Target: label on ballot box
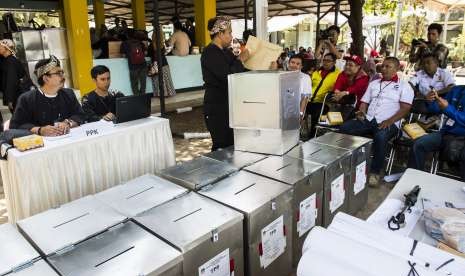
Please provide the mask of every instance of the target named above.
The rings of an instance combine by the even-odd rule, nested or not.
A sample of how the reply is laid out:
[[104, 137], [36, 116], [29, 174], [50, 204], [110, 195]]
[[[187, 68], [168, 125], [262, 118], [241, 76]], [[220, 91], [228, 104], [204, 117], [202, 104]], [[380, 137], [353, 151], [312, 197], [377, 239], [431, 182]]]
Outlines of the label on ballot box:
[[331, 214], [332, 213], [338, 209], [339, 207], [343, 205], [345, 199], [344, 178], [344, 174], [342, 174], [334, 180], [331, 184], [331, 198], [329, 204]]
[[199, 276], [230, 276], [230, 267], [229, 248], [228, 248], [201, 266], [200, 266], [198, 270], [199, 272]]
[[286, 238], [284, 234], [284, 221], [283, 216], [281, 216], [261, 230], [261, 236], [262, 240], [261, 244], [260, 261], [262, 267], [265, 268], [267, 267], [282, 254], [284, 253], [286, 245]]
[[312, 195], [301, 202], [300, 201], [299, 212], [299, 220], [297, 223], [297, 230], [299, 234], [299, 237], [301, 237], [312, 228], [315, 226], [316, 218], [317, 218], [316, 197], [316, 193], [312, 194]]
[[366, 161], [363, 161], [363, 162], [356, 166], [355, 176], [354, 191], [354, 195], [356, 195], [364, 189], [367, 181], [366, 170]]

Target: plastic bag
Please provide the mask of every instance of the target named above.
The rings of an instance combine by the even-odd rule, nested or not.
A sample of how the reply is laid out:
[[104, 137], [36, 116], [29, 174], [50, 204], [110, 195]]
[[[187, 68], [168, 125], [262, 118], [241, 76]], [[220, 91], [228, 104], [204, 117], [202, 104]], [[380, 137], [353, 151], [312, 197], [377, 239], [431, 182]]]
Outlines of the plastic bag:
[[432, 208], [424, 210], [424, 216], [426, 232], [435, 239], [443, 241], [448, 245], [460, 252], [465, 253], [465, 214], [458, 210], [453, 208], [441, 207], [436, 208]]

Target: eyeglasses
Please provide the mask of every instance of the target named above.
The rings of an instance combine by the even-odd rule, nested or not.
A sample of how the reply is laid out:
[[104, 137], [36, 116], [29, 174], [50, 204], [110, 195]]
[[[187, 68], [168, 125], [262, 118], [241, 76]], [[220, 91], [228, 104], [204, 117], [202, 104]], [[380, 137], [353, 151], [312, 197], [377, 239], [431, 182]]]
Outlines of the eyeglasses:
[[45, 74], [49, 76], [53, 75], [64, 76], [64, 71], [60, 70], [62, 71], [59, 71], [51, 73], [50, 73]]

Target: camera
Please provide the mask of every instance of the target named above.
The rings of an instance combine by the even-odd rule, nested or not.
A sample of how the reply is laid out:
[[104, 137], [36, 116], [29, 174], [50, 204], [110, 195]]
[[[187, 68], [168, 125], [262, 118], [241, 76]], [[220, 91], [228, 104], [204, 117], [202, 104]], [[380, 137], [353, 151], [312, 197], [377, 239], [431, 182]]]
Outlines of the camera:
[[411, 41], [412, 46], [418, 46], [422, 43], [427, 43], [427, 41], [421, 38], [417, 39], [412, 39], [412, 43]]
[[322, 40], [330, 39], [328, 38], [331, 36], [328, 30], [327, 29], [325, 30], [320, 30], [319, 34], [319, 38]]

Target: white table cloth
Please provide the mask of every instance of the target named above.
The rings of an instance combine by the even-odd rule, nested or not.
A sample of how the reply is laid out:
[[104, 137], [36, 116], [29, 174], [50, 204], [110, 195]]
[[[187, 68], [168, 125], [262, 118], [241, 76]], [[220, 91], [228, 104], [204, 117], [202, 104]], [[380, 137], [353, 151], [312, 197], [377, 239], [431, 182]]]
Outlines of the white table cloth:
[[[396, 199], [404, 201], [404, 195], [410, 192], [416, 184], [422, 187], [415, 207], [419, 209], [423, 209], [421, 198], [429, 199], [435, 202], [451, 202], [456, 204], [465, 203], [465, 194], [461, 188], [465, 186], [465, 182], [458, 181], [448, 178], [412, 169], [407, 169], [388, 196], [387, 199]], [[428, 235], [425, 231], [424, 221], [420, 219], [416, 224], [409, 236], [411, 238], [434, 246], [438, 243]], [[384, 210], [376, 210], [372, 216], [376, 215], [375, 213], [381, 212]], [[387, 224], [385, 228], [387, 230]], [[371, 216], [368, 220], [370, 221]]]
[[[110, 122], [102, 121], [83, 125], [71, 130], [70, 136], [59, 139], [53, 139], [45, 138], [45, 147], [25, 152], [20, 152], [15, 149], [9, 151], [7, 161], [1, 161], [0, 165], [8, 211], [9, 220], [12, 224], [19, 220], [90, 194], [96, 193], [134, 178], [147, 173], [156, 173], [160, 170], [175, 164], [175, 156], [174, 145], [168, 119], [150, 117], [116, 125]], [[90, 130], [97, 130], [98, 134], [87, 136]]]

